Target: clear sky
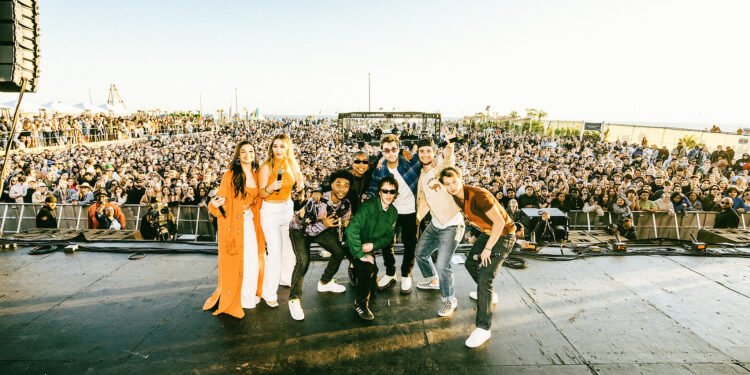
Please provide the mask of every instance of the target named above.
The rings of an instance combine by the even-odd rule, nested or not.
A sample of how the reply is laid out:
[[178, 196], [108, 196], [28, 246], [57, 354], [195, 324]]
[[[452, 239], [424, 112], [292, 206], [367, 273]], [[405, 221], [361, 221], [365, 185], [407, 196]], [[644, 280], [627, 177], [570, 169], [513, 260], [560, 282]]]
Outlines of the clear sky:
[[[367, 109], [367, 73], [372, 73], [372, 109], [440, 111], [446, 116], [472, 114], [490, 105], [493, 112], [542, 108], [554, 119], [750, 125], [750, 1], [633, 0], [415, 1], [276, 1], [40, 0], [42, 71], [38, 93], [26, 97], [37, 104], [52, 100], [75, 103], [89, 100], [89, 88], [95, 104], [105, 102], [109, 83], [116, 83], [129, 109], [198, 109], [201, 95], [205, 112], [234, 105], [234, 90], [238, 88], [240, 107], [258, 108], [265, 114], [326, 114]], [[13, 95], [1, 94], [2, 102], [13, 100]]]

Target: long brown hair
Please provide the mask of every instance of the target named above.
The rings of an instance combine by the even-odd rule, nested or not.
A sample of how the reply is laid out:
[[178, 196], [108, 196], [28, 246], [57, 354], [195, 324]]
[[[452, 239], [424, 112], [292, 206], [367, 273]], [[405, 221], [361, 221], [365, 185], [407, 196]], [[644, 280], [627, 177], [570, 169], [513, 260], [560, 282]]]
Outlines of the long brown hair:
[[[243, 140], [237, 144], [232, 158], [227, 168], [232, 171], [233, 181], [233, 185], [235, 197], [240, 196], [244, 197], [245, 195], [246, 177], [239, 158], [240, 151], [243, 146], [252, 144], [249, 140]], [[254, 159], [252, 163], [252, 167], [253, 171], [257, 171], [258, 167], [257, 156], [253, 147]]]

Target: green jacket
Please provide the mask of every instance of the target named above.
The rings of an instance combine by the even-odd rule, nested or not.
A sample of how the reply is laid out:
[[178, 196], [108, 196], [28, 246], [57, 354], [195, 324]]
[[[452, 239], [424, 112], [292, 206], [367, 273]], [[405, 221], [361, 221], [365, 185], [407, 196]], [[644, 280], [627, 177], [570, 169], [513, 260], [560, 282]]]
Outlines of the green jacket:
[[359, 259], [365, 256], [362, 248], [362, 244], [367, 243], [373, 243], [373, 250], [381, 249], [390, 245], [394, 238], [396, 224], [398, 217], [397, 209], [391, 205], [386, 212], [383, 209], [379, 197], [374, 197], [361, 205], [355, 215], [351, 220], [346, 230], [347, 243], [353, 256]]

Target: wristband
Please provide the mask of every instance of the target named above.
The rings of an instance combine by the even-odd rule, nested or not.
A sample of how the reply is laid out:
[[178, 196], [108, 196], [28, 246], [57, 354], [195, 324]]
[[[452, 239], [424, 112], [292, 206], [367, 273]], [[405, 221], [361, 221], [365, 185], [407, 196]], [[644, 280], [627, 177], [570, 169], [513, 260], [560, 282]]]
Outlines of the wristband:
[[488, 250], [492, 251], [492, 248], [485, 247], [483, 250]]

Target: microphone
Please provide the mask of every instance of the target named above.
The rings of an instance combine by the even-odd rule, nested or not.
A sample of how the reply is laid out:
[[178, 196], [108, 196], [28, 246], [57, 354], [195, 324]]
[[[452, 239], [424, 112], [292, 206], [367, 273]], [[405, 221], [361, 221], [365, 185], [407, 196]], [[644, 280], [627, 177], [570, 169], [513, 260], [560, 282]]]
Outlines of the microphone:
[[[285, 171], [283, 167], [279, 169], [277, 175], [277, 181], [281, 181], [284, 173]], [[279, 189], [275, 189], [274, 192], [278, 192], [282, 189], [280, 187]]]
[[[212, 199], [215, 198], [217, 196], [217, 192], [215, 190], [211, 190], [209, 193], [208, 197]], [[223, 205], [218, 207], [219, 210], [222, 215], [222, 216], [226, 218], [226, 214]]]

